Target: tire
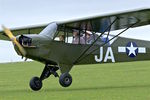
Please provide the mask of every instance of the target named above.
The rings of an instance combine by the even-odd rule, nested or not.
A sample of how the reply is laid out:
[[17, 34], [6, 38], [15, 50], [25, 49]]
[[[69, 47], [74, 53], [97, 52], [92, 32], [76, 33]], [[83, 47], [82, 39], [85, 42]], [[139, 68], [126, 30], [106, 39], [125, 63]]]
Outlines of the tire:
[[70, 74], [68, 73], [64, 73], [60, 75], [62, 76], [59, 77], [59, 82], [62, 87], [69, 87], [72, 83], [72, 78]]
[[29, 84], [31, 89], [35, 91], [37, 91], [41, 89], [42, 87], [42, 82], [39, 77], [34, 77], [30, 80], [30, 84]]

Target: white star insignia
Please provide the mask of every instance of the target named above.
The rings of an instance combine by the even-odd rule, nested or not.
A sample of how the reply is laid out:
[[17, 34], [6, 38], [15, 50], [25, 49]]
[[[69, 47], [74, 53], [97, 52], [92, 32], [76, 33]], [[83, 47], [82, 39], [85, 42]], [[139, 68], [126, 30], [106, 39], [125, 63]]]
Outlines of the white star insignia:
[[128, 56], [132, 54], [134, 54], [136, 56], [135, 50], [139, 48], [138, 47], [134, 47], [132, 41], [129, 48], [128, 46], [127, 48], [129, 51], [129, 52]]

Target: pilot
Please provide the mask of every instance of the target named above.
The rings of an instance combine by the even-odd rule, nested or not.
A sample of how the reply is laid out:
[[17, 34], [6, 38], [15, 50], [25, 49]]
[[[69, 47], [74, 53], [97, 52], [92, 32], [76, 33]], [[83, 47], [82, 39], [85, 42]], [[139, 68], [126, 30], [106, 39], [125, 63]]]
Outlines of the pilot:
[[73, 30], [73, 39], [72, 43], [75, 44], [85, 44], [85, 42], [83, 38], [83, 36], [82, 38], [79, 34], [79, 30]]
[[60, 41], [64, 42], [65, 40], [65, 36], [64, 35], [60, 35], [59, 37], [59, 41]]

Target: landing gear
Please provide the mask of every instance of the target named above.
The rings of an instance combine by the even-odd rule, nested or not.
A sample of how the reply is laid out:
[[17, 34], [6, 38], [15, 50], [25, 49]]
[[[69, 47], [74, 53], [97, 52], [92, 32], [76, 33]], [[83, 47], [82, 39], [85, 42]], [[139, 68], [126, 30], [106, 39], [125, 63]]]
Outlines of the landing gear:
[[62, 87], [69, 87], [70, 86], [72, 82], [72, 78], [70, 74], [67, 72], [60, 75], [60, 78], [59, 76], [57, 72], [56, 72], [59, 68], [55, 66], [52, 66], [46, 65], [44, 69], [43, 70], [42, 74], [41, 74], [40, 78], [38, 77], [34, 77], [31, 79], [29, 84], [31, 89], [35, 91], [37, 91], [41, 89], [42, 87], [42, 81], [47, 78], [51, 75], [54, 75], [55, 77], [59, 77], [59, 82]]
[[59, 77], [58, 73], [56, 72], [59, 68], [55, 66], [52, 66], [46, 65], [39, 79], [39, 77], [33, 77], [30, 81], [29, 85], [32, 90], [37, 91], [41, 89], [42, 87], [42, 81], [47, 78], [51, 75], [54, 75], [55, 77]]
[[70, 74], [68, 73], [64, 73], [60, 75], [62, 76], [59, 77], [59, 82], [61, 86], [65, 87], [69, 87], [70, 86], [72, 82], [72, 78]]

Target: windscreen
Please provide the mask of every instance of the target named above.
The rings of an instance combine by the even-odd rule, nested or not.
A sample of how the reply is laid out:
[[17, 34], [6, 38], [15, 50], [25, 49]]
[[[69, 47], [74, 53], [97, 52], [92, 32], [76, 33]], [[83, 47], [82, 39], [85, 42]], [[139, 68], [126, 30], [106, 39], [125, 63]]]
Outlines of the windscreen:
[[41, 35], [47, 37], [51, 39], [53, 39], [55, 34], [57, 30], [57, 24], [55, 23], [51, 23], [42, 31], [41, 31], [39, 35]]

